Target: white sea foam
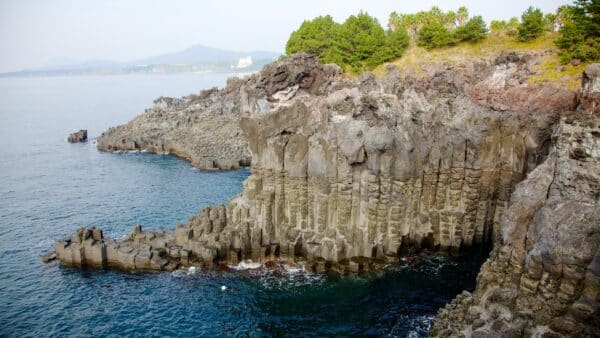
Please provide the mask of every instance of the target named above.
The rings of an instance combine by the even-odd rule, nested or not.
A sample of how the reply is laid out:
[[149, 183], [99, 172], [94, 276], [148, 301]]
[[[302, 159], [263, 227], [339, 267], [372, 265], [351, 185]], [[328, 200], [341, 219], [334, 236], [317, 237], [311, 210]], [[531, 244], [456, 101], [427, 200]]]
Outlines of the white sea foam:
[[176, 270], [172, 272], [171, 271], [171, 276], [178, 278], [183, 277], [186, 273], [185, 271], [181, 270]]
[[192, 275], [196, 273], [197, 270], [196, 267], [192, 266], [188, 268], [188, 275]]
[[284, 270], [285, 268], [286, 273], [291, 274], [297, 274], [305, 271], [303, 267], [298, 267], [286, 265], [284, 265]]
[[229, 265], [227, 266], [231, 269], [238, 270], [244, 270], [257, 269], [263, 266], [261, 265], [263, 264], [259, 263], [250, 261], [243, 261], [236, 265]]

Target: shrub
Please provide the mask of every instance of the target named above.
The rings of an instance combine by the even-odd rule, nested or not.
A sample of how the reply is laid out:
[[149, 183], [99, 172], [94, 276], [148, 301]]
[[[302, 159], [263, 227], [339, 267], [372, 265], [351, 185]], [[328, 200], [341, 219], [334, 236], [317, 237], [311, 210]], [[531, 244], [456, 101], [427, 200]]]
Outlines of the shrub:
[[454, 39], [461, 42], [464, 41], [472, 42], [476, 42], [482, 40], [487, 36], [488, 30], [486, 25], [484, 21], [481, 16], [477, 16], [472, 18], [468, 21], [462, 26], [458, 27], [454, 32]]
[[530, 41], [542, 35], [544, 31], [544, 27], [543, 14], [541, 10], [533, 7], [529, 7], [522, 15], [521, 19], [521, 23], [518, 28], [518, 40], [522, 42]]
[[560, 37], [554, 42], [561, 50], [559, 54], [562, 63], [566, 63], [573, 59], [578, 59], [582, 61], [595, 60], [600, 59], [600, 1], [594, 0], [577, 0], [573, 6], [560, 7], [558, 17], [563, 26], [559, 29]]
[[497, 36], [504, 36], [513, 37], [518, 34], [519, 20], [517, 17], [512, 17], [509, 21], [501, 20], [492, 20], [490, 24], [490, 30], [492, 35]]
[[302, 51], [316, 55], [321, 62], [336, 63], [343, 67], [350, 66], [356, 71], [374, 67], [380, 64], [400, 57], [408, 45], [409, 38], [405, 30], [401, 29], [384, 31], [378, 20], [361, 11], [358, 15], [352, 15], [342, 24], [335, 23], [331, 16], [318, 17], [312, 20], [303, 22], [299, 29], [293, 32], [286, 44], [286, 54], [290, 54]]
[[314, 54], [323, 62], [334, 62], [335, 55], [331, 53], [331, 48], [339, 28], [339, 24], [335, 23], [330, 15], [326, 16], [320, 16], [312, 20], [304, 21], [298, 29], [292, 33], [286, 44], [286, 54], [291, 54], [302, 51]]
[[454, 37], [448, 29], [438, 23], [434, 23], [423, 26], [419, 31], [417, 38], [417, 44], [427, 49], [438, 48], [451, 45], [455, 43]]

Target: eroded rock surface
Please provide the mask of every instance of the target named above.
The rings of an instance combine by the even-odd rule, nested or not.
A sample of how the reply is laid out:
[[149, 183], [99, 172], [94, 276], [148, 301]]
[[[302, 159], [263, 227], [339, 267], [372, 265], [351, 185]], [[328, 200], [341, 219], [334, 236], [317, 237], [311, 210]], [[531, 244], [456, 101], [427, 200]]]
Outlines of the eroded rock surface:
[[242, 114], [260, 114], [270, 109], [271, 102], [286, 98], [286, 95], [294, 95], [299, 88], [316, 94], [323, 89], [328, 77], [338, 74], [338, 67], [320, 65], [314, 59], [298, 58], [286, 62], [267, 65], [260, 73], [251, 75], [244, 79], [230, 78], [225, 89], [214, 88], [202, 91], [197, 95], [191, 95], [181, 98], [161, 97], [154, 101], [154, 106], [125, 125], [111, 128], [100, 136], [97, 141], [97, 148], [104, 151], [121, 151], [140, 150], [158, 153], [170, 153], [189, 160], [193, 166], [203, 169], [233, 169], [250, 165], [250, 157], [246, 139], [242, 136], [239, 121]]
[[[165, 233], [166, 241], [184, 247], [193, 257], [210, 265], [217, 261], [261, 260], [271, 256], [289, 260], [304, 259], [314, 263], [314, 270], [335, 269], [349, 271], [367, 270], [375, 262], [394, 262], [400, 254], [422, 248], [452, 250], [492, 242], [499, 237], [499, 224], [516, 184], [544, 160], [549, 150], [551, 134], [561, 112], [575, 108], [577, 95], [566, 90], [526, 84], [530, 66], [536, 62], [535, 55], [510, 54], [457, 66], [437, 65], [427, 75], [416, 77], [390, 69], [390, 74], [380, 79], [366, 73], [358, 79], [344, 78], [336, 65], [320, 65], [311, 55], [298, 54], [285, 60], [268, 65], [261, 72], [244, 79], [230, 79], [224, 89], [204, 92], [197, 98], [188, 97], [158, 105], [127, 125], [109, 131], [97, 141], [101, 148], [120, 143], [132, 149], [177, 152], [175, 144], [202, 147], [193, 152], [207, 156], [203, 149], [211, 152], [206, 167], [235, 167], [239, 156], [221, 158], [224, 147], [200, 140], [218, 133], [241, 132], [245, 141], [238, 143], [241, 154], [247, 145], [252, 158], [252, 174], [244, 184], [244, 191], [227, 205], [209, 209], [172, 233]], [[223, 129], [214, 131], [214, 123], [222, 123]], [[152, 143], [144, 135], [150, 130], [153, 134]], [[210, 124], [190, 121], [212, 119]], [[231, 142], [240, 142], [231, 134]], [[182, 128], [186, 122], [195, 125]]]
[[[397, 260], [399, 255], [420, 249], [451, 250], [488, 243], [495, 246], [479, 275], [476, 291], [463, 293], [438, 314], [431, 331], [432, 336], [500, 337], [509, 336], [599, 336], [598, 303], [600, 296], [600, 119], [598, 115], [600, 68], [595, 64], [586, 69], [580, 96], [567, 90], [527, 84], [530, 67], [538, 61], [535, 55], [505, 54], [497, 58], [453, 66], [438, 65], [422, 76], [404, 75], [393, 69], [382, 79], [366, 74], [357, 79], [344, 78], [337, 66], [319, 64], [312, 56], [300, 54], [269, 65], [247, 79], [231, 79], [225, 89], [204, 92], [198, 98], [160, 99], [155, 107], [129, 124], [109, 131], [99, 141], [100, 149], [146, 149], [159, 152], [170, 151], [191, 159], [198, 167], [234, 168], [251, 157], [252, 175], [245, 181], [243, 192], [226, 205], [206, 208], [173, 232], [143, 231], [138, 226], [130, 236], [117, 240], [105, 238], [97, 228], [80, 229], [75, 236], [56, 241], [56, 259], [67, 264], [138, 269], [171, 270], [179, 266], [276, 259], [302, 261], [315, 271], [361, 272]], [[226, 147], [206, 140], [212, 136], [232, 138]], [[226, 158], [224, 149], [233, 149]], [[214, 122], [224, 127], [217, 131]]]
[[547, 159], [516, 186], [509, 205], [500, 222], [501, 234], [490, 256], [479, 273], [476, 290], [473, 294], [465, 292], [440, 311], [430, 332], [431, 336], [514, 337], [526, 336], [541, 337], [553, 337], [598, 336], [600, 331], [598, 308], [600, 294], [600, 119], [588, 111], [564, 115], [553, 136], [553, 147]]

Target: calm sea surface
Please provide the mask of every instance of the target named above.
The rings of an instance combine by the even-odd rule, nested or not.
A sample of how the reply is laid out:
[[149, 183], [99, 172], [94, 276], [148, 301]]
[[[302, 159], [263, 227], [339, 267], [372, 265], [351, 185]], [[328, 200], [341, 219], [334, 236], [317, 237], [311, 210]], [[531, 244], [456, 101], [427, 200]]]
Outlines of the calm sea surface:
[[463, 289], [473, 288], [480, 257], [434, 257], [409, 268], [393, 268], [379, 276], [359, 277], [330, 277], [293, 272], [270, 272], [264, 269], [220, 272], [127, 274], [114, 271], [80, 270], [41, 263], [40, 256], [52, 248], [54, 239], [70, 234], [81, 226], [100, 225], [108, 236], [119, 237], [129, 233], [137, 222], [146, 227], [171, 229], [208, 204], [223, 203], [240, 192], [248, 171], [204, 172], [194, 169], [186, 162], [171, 156], [134, 153], [111, 154], [98, 152], [93, 142], [69, 145], [65, 140], [68, 133], [85, 127], [92, 139], [109, 127], [126, 122], [152, 105], [152, 100], [160, 96], [180, 96], [225, 83], [227, 74], [189, 75], [148, 75], [30, 78], [0, 78], [0, 337], [33, 336], [267, 336], [424, 336], [436, 311]]

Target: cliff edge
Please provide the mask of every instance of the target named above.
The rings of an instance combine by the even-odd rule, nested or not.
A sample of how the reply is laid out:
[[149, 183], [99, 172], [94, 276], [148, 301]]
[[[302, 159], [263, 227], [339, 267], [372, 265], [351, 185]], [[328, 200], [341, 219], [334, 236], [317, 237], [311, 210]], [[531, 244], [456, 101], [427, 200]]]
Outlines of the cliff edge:
[[[224, 89], [211, 92], [198, 99], [206, 109], [192, 114], [213, 114], [215, 119], [239, 119], [234, 130], [226, 126], [218, 133], [240, 131], [251, 157], [251, 173], [241, 194], [225, 205], [207, 207], [173, 232], [136, 230], [120, 241], [105, 238], [99, 229], [80, 229], [76, 235], [56, 241], [56, 256], [62, 263], [131, 269], [171, 270], [180, 265], [212, 265], [225, 262], [280, 260], [302, 262], [307, 269], [320, 272], [358, 273], [396, 262], [402, 255], [424, 249], [452, 251], [479, 245], [495, 245], [489, 260], [484, 264], [474, 294], [462, 294], [439, 315], [430, 333], [442, 336], [565, 332], [569, 334], [597, 332], [597, 321], [598, 293], [598, 213], [600, 136], [598, 110], [598, 64], [587, 67], [581, 94], [552, 86], [528, 84], [527, 79], [540, 56], [533, 54], [509, 53], [456, 65], [435, 64], [423, 75], [415, 76], [392, 69], [381, 79], [365, 73], [359, 79], [344, 77], [337, 66], [319, 64], [314, 57], [302, 53], [274, 63], [246, 79], [232, 79]], [[159, 150], [172, 149], [176, 131], [163, 131], [155, 124]], [[185, 119], [187, 112], [173, 110], [173, 114]], [[129, 145], [141, 148], [141, 137]], [[132, 139], [122, 135], [125, 145]]]
[[489, 258], [483, 265], [477, 279], [477, 286], [473, 294], [465, 292], [439, 312], [430, 332], [431, 336], [448, 337], [462, 336], [481, 337], [597, 337], [600, 333], [598, 309], [600, 297], [600, 119], [598, 113], [600, 98], [600, 63], [586, 67], [583, 81], [580, 111], [566, 114], [562, 117], [553, 134], [551, 151], [546, 160], [516, 186], [509, 205], [499, 224], [501, 233]]

